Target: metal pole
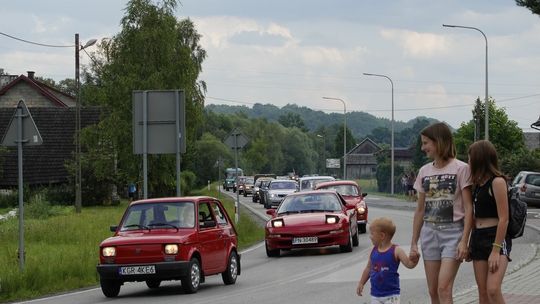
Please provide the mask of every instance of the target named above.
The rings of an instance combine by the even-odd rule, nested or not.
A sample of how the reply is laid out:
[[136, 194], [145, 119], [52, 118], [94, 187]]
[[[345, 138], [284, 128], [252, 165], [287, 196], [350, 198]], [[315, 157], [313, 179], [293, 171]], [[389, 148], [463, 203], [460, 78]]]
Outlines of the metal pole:
[[363, 72], [364, 75], [369, 76], [381, 77], [385, 78], [389, 80], [391, 84], [391, 178], [390, 182], [391, 188], [391, 192], [392, 196], [394, 193], [394, 180], [395, 168], [394, 170], [395, 165], [394, 154], [395, 150], [394, 141], [394, 122], [395, 124], [394, 115], [394, 89], [393, 82], [391, 78], [385, 75], [380, 74], [364, 73]]
[[82, 181], [81, 172], [81, 164], [80, 155], [81, 151], [80, 142], [80, 131], [81, 125], [80, 120], [81, 118], [80, 113], [81, 109], [80, 100], [80, 82], [79, 75], [80, 73], [79, 66], [80, 68], [79, 57], [80, 46], [79, 41], [79, 35], [77, 32], [75, 35], [75, 71], [76, 93], [76, 124], [75, 128], [76, 150], [76, 177], [75, 181], [76, 187], [76, 192], [75, 203], [76, 213], [80, 213], [82, 208], [82, 202], [81, 179]]
[[[238, 180], [238, 143], [237, 138], [239, 134], [239, 132], [235, 131], [233, 135], [234, 135], [235, 141], [235, 170], [236, 180]], [[240, 217], [239, 214], [239, 194], [238, 183], [236, 186], [236, 190], [235, 213], [235, 223], [238, 223]]]
[[343, 130], [344, 135], [343, 136], [344, 144], [343, 151], [344, 149], [343, 156], [343, 163], [344, 161], [343, 170], [343, 179], [345, 179], [347, 178], [346, 169], [346, 105], [345, 101], [339, 98], [327, 97], [323, 97], [323, 99], [332, 100], [337, 100], [343, 103], [344, 109], [344, 132]]
[[23, 128], [23, 122], [22, 124], [23, 116], [23, 111], [22, 107], [17, 107], [17, 136], [18, 158], [18, 193], [19, 215], [19, 250], [18, 254], [20, 271], [22, 272], [24, 270], [25, 258], [24, 233], [24, 215], [23, 208], [24, 210], [23, 199]]
[[485, 61], [485, 139], [489, 141], [489, 112], [488, 89], [488, 42], [487, 37], [484, 32], [477, 28], [473, 27], [457, 25], [453, 25], [443, 24], [443, 27], [459, 28], [470, 29], [475, 30], [481, 33], [485, 39], [486, 46]]
[[180, 107], [179, 92], [175, 90], [175, 95], [176, 125], [176, 130], [178, 134], [176, 138], [176, 163], [177, 185], [177, 194], [176, 192], [177, 197], [181, 197], [181, 166], [180, 143], [182, 134], [180, 132]]
[[148, 159], [147, 138], [147, 99], [148, 91], [143, 91], [143, 176], [144, 174], [143, 183], [143, 191], [144, 191], [143, 195], [144, 199], [148, 199], [148, 162], [147, 157]]

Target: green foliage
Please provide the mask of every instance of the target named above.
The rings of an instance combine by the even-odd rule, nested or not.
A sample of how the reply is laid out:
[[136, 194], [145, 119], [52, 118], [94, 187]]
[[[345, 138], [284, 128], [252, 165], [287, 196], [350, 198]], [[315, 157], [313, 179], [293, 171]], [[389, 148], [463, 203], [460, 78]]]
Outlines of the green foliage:
[[502, 159], [500, 165], [503, 172], [511, 177], [515, 177], [520, 171], [533, 171], [540, 172], [540, 149], [536, 149], [535, 151], [530, 151], [526, 149], [516, 150], [515, 152]]
[[540, 1], [538, 0], [516, 0], [516, 4], [519, 6], [525, 7], [529, 9], [533, 14], [540, 15]]
[[[391, 163], [388, 158], [384, 158], [381, 162], [378, 163], [376, 175], [378, 192], [382, 192], [391, 193], [391, 186], [390, 182], [391, 178]], [[394, 164], [394, 193], [400, 192], [401, 186], [401, 177], [404, 172], [404, 168], [398, 165]]]
[[295, 127], [299, 129], [304, 132], [308, 132], [308, 130], [305, 125], [304, 121], [298, 113], [293, 113], [289, 112], [283, 115], [282, 115], [278, 118], [278, 122], [287, 128], [291, 128]]
[[8, 194], [3, 194], [5, 193], [0, 194], [0, 208], [12, 208], [17, 206], [18, 204], [18, 192], [16, 191], [14, 191]]
[[181, 191], [183, 196], [191, 195], [196, 185], [197, 176], [193, 172], [189, 171], [182, 171], [180, 175], [181, 175], [181, 181], [180, 179], [181, 185]]

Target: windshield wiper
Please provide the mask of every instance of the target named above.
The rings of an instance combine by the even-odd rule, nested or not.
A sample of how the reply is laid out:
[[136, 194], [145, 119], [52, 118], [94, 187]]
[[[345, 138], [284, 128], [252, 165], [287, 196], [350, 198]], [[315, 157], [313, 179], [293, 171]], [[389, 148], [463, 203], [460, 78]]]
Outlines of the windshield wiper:
[[277, 213], [279, 214], [293, 214], [301, 212], [299, 211], [286, 211], [282, 212]]
[[150, 230], [150, 228], [146, 226], [137, 224], [131, 224], [129, 225], [124, 226], [123, 225], [122, 230], [129, 230], [128, 228], [136, 227], [140, 229], [146, 229]]
[[321, 212], [334, 212], [334, 210], [330, 210], [318, 209], [305, 209], [307, 210], [303, 210], [300, 212], [304, 213]]
[[178, 227], [172, 224], [168, 223], [152, 223], [147, 226], [166, 226], [171, 227], [178, 230]]

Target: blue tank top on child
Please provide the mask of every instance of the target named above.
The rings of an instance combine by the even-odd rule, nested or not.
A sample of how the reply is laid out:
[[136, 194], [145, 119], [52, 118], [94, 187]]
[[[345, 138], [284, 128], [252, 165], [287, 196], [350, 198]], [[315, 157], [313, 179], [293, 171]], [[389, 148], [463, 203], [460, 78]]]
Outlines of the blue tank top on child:
[[398, 272], [399, 262], [395, 256], [395, 249], [396, 245], [392, 245], [389, 249], [384, 252], [378, 251], [377, 247], [374, 247], [370, 255], [371, 267], [370, 271], [371, 291], [371, 295], [377, 297], [385, 297], [400, 294], [399, 276]]

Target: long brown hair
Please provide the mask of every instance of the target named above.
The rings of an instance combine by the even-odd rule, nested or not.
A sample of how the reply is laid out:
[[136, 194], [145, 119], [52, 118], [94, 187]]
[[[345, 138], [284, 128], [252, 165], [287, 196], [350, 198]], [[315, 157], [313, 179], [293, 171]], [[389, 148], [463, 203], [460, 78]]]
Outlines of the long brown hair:
[[499, 168], [497, 152], [493, 144], [487, 140], [479, 140], [470, 145], [468, 150], [470, 170], [471, 172], [471, 182], [476, 185], [480, 185], [487, 179], [493, 177], [506, 177], [501, 172]]
[[436, 143], [437, 152], [442, 159], [446, 161], [451, 158], [455, 158], [456, 153], [456, 149], [453, 141], [453, 137], [451, 132], [449, 128], [445, 123], [439, 122], [430, 125], [423, 129], [420, 134], [427, 137]]

